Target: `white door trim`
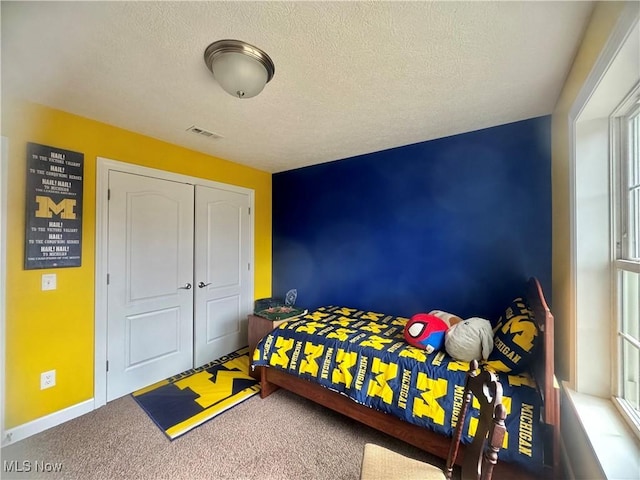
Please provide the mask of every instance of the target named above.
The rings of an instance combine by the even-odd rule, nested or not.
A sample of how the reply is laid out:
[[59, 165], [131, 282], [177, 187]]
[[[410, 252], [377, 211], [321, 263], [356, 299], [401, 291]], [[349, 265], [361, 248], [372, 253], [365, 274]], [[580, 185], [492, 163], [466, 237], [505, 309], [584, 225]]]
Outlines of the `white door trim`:
[[[250, 258], [251, 266], [255, 265], [254, 259], [255, 251], [255, 223], [254, 219], [255, 205], [255, 192], [251, 189], [222, 183], [214, 181], [136, 165], [100, 157], [97, 157], [96, 197], [96, 239], [95, 262], [95, 343], [94, 382], [94, 410], [106, 404], [107, 390], [106, 362], [107, 358], [107, 288], [106, 279], [107, 275], [108, 217], [108, 183], [109, 171], [113, 170], [194, 185], [201, 185], [215, 188], [231, 190], [249, 195], [251, 212], [251, 247]], [[255, 288], [255, 273], [251, 278], [250, 294], [253, 299]]]
[[3, 383], [0, 386], [0, 435], [2, 439], [2, 445], [4, 445], [6, 440], [5, 433], [5, 404], [6, 378], [5, 374], [6, 338], [5, 334], [6, 312], [6, 231], [7, 199], [8, 150], [8, 138], [3, 136], [0, 139], [0, 340], [0, 378]]

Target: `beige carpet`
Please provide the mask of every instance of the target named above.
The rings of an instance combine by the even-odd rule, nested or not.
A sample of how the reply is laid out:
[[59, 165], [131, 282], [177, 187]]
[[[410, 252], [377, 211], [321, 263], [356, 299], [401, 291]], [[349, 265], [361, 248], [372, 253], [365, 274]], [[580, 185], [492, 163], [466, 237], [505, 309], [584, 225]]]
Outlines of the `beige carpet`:
[[[316, 479], [358, 479], [364, 444], [370, 441], [421, 460], [429, 460], [428, 455], [412, 447], [350, 420], [293, 394], [280, 390], [263, 400], [257, 395], [172, 442], [168, 440], [130, 396], [123, 397], [93, 412], [2, 449], [2, 478], [126, 479], [259, 479], [263, 480]], [[30, 462], [31, 472], [7, 473], [7, 465], [16, 460], [21, 468], [24, 461]], [[35, 472], [36, 461], [39, 465], [58, 462], [61, 466], [61, 472]]]

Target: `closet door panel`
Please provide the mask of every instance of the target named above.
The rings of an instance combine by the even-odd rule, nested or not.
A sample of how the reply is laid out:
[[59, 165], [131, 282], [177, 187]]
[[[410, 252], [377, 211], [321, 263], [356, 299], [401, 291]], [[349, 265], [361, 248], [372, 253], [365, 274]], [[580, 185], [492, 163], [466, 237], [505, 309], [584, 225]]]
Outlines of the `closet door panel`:
[[193, 214], [193, 189], [191, 185], [111, 170], [109, 174], [109, 209], [108, 270], [109, 274], [107, 334], [107, 401], [111, 400], [191, 368], [193, 357]]
[[194, 353], [194, 366], [200, 366], [231, 352], [247, 344], [247, 316], [251, 311], [252, 299], [250, 254], [251, 230], [250, 211], [250, 198], [248, 194], [229, 189], [208, 187], [197, 185], [195, 197], [195, 278], [196, 284], [194, 330], [195, 334]]

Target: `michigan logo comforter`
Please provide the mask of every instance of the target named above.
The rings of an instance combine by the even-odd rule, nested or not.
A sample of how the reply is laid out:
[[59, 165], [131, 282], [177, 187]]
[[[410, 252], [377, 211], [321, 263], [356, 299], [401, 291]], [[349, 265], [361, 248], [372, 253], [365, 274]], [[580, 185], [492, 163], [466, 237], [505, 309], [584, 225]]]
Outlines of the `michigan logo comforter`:
[[[359, 403], [396, 416], [406, 421], [432, 430], [447, 436], [452, 436], [462, 404], [465, 379], [468, 363], [455, 361], [443, 351], [427, 355], [425, 351], [411, 346], [404, 340], [403, 329], [409, 319], [342, 307], [323, 307], [301, 318], [284, 323], [261, 340], [254, 353], [253, 365], [276, 368], [317, 383], [347, 396]], [[540, 472], [543, 465], [542, 426], [540, 422], [541, 399], [532, 376], [526, 373], [517, 375], [499, 374], [503, 389], [503, 402], [508, 414], [506, 420], [507, 433], [499, 456], [500, 460], [519, 464], [534, 472]], [[463, 428], [463, 443], [470, 443], [477, 425], [478, 405], [474, 402]]]

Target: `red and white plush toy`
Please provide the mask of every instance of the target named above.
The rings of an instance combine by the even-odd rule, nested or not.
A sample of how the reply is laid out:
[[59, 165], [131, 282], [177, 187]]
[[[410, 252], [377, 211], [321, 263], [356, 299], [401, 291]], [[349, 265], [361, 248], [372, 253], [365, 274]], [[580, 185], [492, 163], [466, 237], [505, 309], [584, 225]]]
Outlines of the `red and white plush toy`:
[[423, 313], [419, 313], [411, 317], [405, 326], [404, 333], [404, 337], [407, 342], [413, 346], [419, 348], [426, 350], [429, 355], [433, 351], [442, 349], [445, 339], [445, 333], [449, 327], [446, 322], [434, 315]]

